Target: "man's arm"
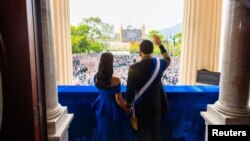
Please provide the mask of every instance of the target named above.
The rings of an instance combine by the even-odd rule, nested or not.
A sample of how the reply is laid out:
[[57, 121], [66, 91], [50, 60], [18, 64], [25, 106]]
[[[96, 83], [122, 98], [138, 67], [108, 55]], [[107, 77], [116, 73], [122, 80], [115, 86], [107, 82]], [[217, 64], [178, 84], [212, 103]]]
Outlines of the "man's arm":
[[162, 57], [165, 61], [166, 63], [166, 67], [168, 67], [170, 63], [171, 60], [170, 59], [169, 55], [167, 51], [164, 47], [159, 36], [155, 35], [153, 35], [153, 41], [159, 48], [161, 52]]
[[125, 97], [126, 101], [126, 107], [129, 108], [131, 107], [131, 104], [134, 98], [135, 94], [135, 83], [134, 85], [135, 79], [134, 81], [135, 70], [130, 67], [128, 73], [127, 85], [126, 94], [126, 99]]

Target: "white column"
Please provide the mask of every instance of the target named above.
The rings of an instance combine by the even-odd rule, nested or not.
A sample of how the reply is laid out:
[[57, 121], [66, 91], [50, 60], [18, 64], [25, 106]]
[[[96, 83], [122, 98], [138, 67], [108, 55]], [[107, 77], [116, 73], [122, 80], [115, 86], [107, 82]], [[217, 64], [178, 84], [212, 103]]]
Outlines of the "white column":
[[224, 27], [222, 35], [224, 52], [223, 50], [222, 70], [221, 73], [220, 88], [219, 97], [218, 101], [214, 104], [208, 105], [206, 112], [201, 112], [202, 116], [208, 124], [226, 124], [224, 125], [233, 124], [237, 125], [244, 124], [250, 124], [250, 109], [249, 105], [250, 89], [250, 60], [250, 10], [242, 1], [238, 0], [223, 0], [225, 15], [225, 21], [223, 27]]
[[180, 69], [180, 84], [189, 85], [196, 84], [196, 80], [197, 70], [204, 69], [211, 71], [218, 71], [219, 65], [219, 54], [220, 36], [221, 18], [222, 0], [185, 0], [184, 3], [183, 24], [181, 56]]
[[249, 85], [250, 77], [249, 79], [250, 69], [250, 13], [250, 9], [246, 7], [243, 3], [238, 0], [231, 0], [225, 3], [226, 12], [225, 19], [227, 19], [225, 22], [225, 27], [226, 29], [223, 35], [224, 37], [224, 50], [222, 64], [222, 69], [219, 100], [216, 103], [216, 105], [221, 112], [225, 112], [228, 114], [230, 113], [234, 115], [239, 115], [247, 113], [249, 114], [250, 110], [249, 103]]
[[69, 4], [69, 0], [53, 0], [52, 3], [52, 8], [54, 28], [54, 39], [55, 55], [57, 83], [59, 85], [72, 85], [73, 83], [73, 73], [72, 52], [71, 40], [70, 25], [70, 15]]
[[41, 2], [42, 12], [42, 32], [43, 44], [44, 66], [45, 87], [46, 101], [47, 122], [48, 136], [49, 141], [67, 141], [68, 139], [68, 127], [73, 117], [73, 115], [71, 114], [67, 114], [67, 107], [64, 107], [59, 104], [58, 101], [57, 87], [56, 80], [54, 50], [53, 35], [54, 29], [53, 31], [53, 26], [51, 8], [51, 1], [49, 0], [45, 0]]

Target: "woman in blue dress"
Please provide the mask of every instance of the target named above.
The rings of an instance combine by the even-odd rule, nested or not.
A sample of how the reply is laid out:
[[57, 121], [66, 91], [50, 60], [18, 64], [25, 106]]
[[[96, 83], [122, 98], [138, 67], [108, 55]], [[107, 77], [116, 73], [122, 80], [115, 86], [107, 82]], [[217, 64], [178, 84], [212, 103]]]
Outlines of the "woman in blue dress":
[[99, 96], [98, 97], [95, 101], [92, 106], [95, 110], [95, 114], [97, 119], [97, 127], [95, 131], [93, 136], [92, 141], [125, 141], [126, 139], [126, 135], [125, 133], [123, 124], [122, 124], [124, 117], [126, 109], [125, 102], [122, 96], [121, 91], [121, 86], [120, 79], [117, 77], [113, 76], [113, 57], [112, 53], [108, 52], [106, 52], [101, 55], [98, 71], [95, 76], [94, 82], [99, 92]]

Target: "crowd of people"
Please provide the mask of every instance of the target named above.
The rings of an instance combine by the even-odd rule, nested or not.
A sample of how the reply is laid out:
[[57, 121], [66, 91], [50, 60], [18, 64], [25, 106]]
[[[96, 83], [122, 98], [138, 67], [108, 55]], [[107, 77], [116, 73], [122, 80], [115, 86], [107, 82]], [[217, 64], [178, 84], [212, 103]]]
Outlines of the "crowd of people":
[[[83, 53], [81, 54], [74, 54], [73, 57], [73, 80], [75, 85], [94, 85], [94, 76], [98, 69], [99, 57], [100, 59], [101, 53]], [[139, 54], [119, 53], [117, 53], [113, 52], [114, 56], [114, 74], [115, 76], [119, 76], [122, 85], [126, 85], [127, 81], [128, 69], [130, 65], [137, 61], [139, 61], [140, 57]], [[170, 65], [164, 73], [162, 79], [163, 84], [166, 85], [174, 85], [178, 84], [179, 80], [179, 62], [180, 62], [178, 57], [171, 57], [171, 61], [172, 60]]]

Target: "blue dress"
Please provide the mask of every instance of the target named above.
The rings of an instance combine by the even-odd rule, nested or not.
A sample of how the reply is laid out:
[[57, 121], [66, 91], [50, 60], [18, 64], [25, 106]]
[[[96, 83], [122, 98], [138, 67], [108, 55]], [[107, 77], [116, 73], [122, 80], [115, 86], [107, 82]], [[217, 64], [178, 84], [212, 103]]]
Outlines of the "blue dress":
[[98, 89], [99, 91], [99, 95], [98, 97], [92, 105], [92, 108], [94, 108], [96, 117], [97, 119], [97, 126], [93, 135], [92, 140], [93, 141], [128, 141], [124, 125], [124, 118], [126, 114], [125, 113], [120, 107], [117, 103], [115, 99], [115, 94], [119, 93], [121, 92], [121, 88], [120, 83], [119, 85], [104, 89]]

